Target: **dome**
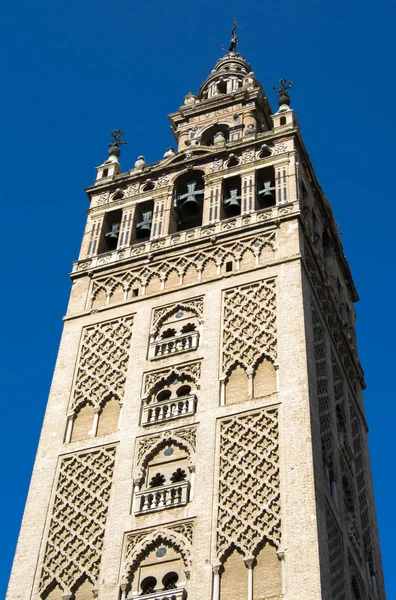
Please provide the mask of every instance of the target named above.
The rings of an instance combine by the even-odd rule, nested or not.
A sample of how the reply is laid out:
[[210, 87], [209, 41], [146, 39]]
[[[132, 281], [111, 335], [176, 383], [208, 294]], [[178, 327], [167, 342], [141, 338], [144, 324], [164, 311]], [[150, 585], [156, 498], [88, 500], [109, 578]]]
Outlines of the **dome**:
[[202, 85], [197, 96], [201, 100], [208, 99], [221, 94], [231, 93], [242, 87], [243, 80], [249, 76], [254, 79], [249, 63], [239, 54], [234, 52], [229, 52], [217, 62], [214, 68], [209, 76]]

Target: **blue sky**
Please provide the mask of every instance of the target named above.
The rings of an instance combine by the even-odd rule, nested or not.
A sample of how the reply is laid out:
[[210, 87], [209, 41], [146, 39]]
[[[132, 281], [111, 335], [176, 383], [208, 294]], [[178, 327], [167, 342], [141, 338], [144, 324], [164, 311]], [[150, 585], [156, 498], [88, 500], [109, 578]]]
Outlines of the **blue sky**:
[[228, 43], [234, 13], [243, 29], [239, 31], [241, 52], [246, 56], [275, 108], [277, 102], [272, 87], [283, 77], [293, 80], [292, 103], [319, 180], [332, 205], [344, 235], [342, 239], [361, 299], [357, 307], [359, 348], [368, 386], [365, 399], [388, 598], [396, 597], [394, 561], [395, 513], [394, 441], [396, 412], [393, 385], [394, 363], [394, 210], [395, 81], [394, 77], [396, 6], [389, 0], [374, 3], [336, 0], [327, 3], [304, 0], [276, 2], [221, 0], [150, 2], [88, 0], [61, 2], [20, 0], [3, 6], [3, 60], [6, 84], [0, 101], [3, 116], [2, 171], [3, 204], [2, 247], [2, 295], [3, 333], [2, 356], [3, 380], [2, 423], [3, 451], [7, 457], [2, 467], [0, 597], [4, 597], [56, 356], [70, 285], [67, 274], [78, 254], [87, 205], [83, 188], [94, 182], [94, 168], [106, 158], [110, 130], [122, 128], [130, 144], [123, 148], [121, 160], [124, 171], [131, 168], [137, 156], [143, 153], [148, 163], [160, 159], [172, 141], [167, 114], [177, 109], [188, 92], [197, 90]]

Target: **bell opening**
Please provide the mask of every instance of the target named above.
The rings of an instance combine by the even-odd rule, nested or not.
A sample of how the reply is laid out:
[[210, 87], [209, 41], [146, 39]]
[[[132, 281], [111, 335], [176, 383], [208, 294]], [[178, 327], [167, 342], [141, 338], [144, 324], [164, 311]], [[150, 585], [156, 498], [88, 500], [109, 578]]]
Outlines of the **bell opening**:
[[104, 253], [106, 252], [115, 250], [117, 248], [119, 236], [120, 229], [120, 225], [122, 214], [122, 210], [114, 210], [106, 213], [103, 224], [103, 232], [101, 240], [99, 245], [98, 254]]
[[177, 217], [177, 227], [178, 231], [200, 226], [202, 223], [202, 212], [204, 193], [204, 184], [203, 173], [200, 171], [190, 171], [180, 176], [175, 182], [174, 195]]
[[227, 217], [233, 217], [237, 216], [241, 214], [241, 179], [238, 175], [234, 177], [228, 178], [223, 181], [223, 206]]
[[154, 204], [152, 200], [145, 202], [141, 203], [136, 206], [135, 221], [135, 232], [136, 240], [143, 241], [149, 239], [151, 234], [153, 207]]
[[266, 167], [257, 171], [257, 195], [259, 207], [261, 209], [269, 208], [276, 205], [276, 200], [275, 175], [275, 171], [273, 167]]

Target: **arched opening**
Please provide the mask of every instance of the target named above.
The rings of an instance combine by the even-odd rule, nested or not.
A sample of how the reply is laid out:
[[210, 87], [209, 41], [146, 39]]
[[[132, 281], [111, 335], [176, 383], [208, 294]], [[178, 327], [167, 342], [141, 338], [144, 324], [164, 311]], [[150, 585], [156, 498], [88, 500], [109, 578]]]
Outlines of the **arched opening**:
[[203, 132], [201, 136], [201, 145], [208, 146], [214, 146], [214, 139], [217, 134], [222, 133], [226, 141], [230, 140], [229, 139], [229, 126], [225, 124], [217, 124], [210, 127]]
[[191, 392], [191, 386], [187, 385], [182, 385], [181, 387], [177, 389], [176, 394], [177, 397], [181, 397], [189, 395]]
[[150, 237], [154, 204], [153, 200], [148, 200], [150, 201], [143, 202], [136, 205], [135, 220], [135, 239], [139, 241], [143, 241], [149, 239]]
[[277, 391], [276, 380], [276, 372], [272, 362], [264, 358], [263, 358], [257, 366], [255, 371], [254, 378], [254, 397], [256, 398], [270, 395]]
[[164, 591], [167, 590], [177, 589], [177, 584], [179, 577], [177, 573], [175, 572], [169, 572], [164, 576], [162, 580], [163, 588]]
[[241, 180], [240, 176], [235, 176], [223, 180], [223, 204], [225, 212], [228, 217], [235, 217], [241, 213]]
[[247, 375], [244, 369], [238, 364], [233, 369], [229, 375], [226, 385], [226, 405], [233, 404], [243, 402], [248, 400], [248, 380]]
[[72, 434], [71, 439], [72, 442], [80, 440], [87, 439], [93, 424], [94, 413], [93, 406], [89, 404], [87, 404], [80, 409], [77, 413], [73, 426]]
[[99, 254], [117, 249], [122, 213], [121, 209], [107, 212], [104, 219], [101, 239], [99, 244], [98, 253]]
[[281, 125], [286, 125], [286, 116], [281, 116], [280, 119], [280, 125], [283, 126]]
[[200, 226], [202, 223], [202, 212], [204, 193], [204, 184], [203, 173], [200, 171], [190, 171], [180, 176], [175, 182], [174, 193], [177, 215], [177, 230], [179, 231]]
[[166, 330], [162, 332], [161, 338], [164, 339], [166, 339], [174, 337], [176, 334], [176, 329], [172, 328], [167, 328]]
[[142, 580], [140, 587], [141, 587], [141, 595], [150, 594], [155, 592], [156, 587], [157, 583], [157, 579], [155, 577], [149, 576]]
[[269, 208], [275, 205], [276, 201], [275, 186], [275, 171], [273, 167], [266, 167], [257, 171], [257, 196], [258, 200], [259, 208]]
[[112, 433], [117, 430], [120, 413], [120, 405], [117, 398], [113, 397], [105, 403], [99, 416], [98, 430], [97, 433], [98, 436]]
[[172, 394], [170, 390], [163, 390], [157, 394], [156, 399], [158, 402], [162, 402], [167, 400], [170, 399], [170, 398]]
[[155, 186], [154, 182], [150, 179], [149, 179], [143, 184], [142, 189], [143, 193], [144, 192], [148, 191], [153, 190]]

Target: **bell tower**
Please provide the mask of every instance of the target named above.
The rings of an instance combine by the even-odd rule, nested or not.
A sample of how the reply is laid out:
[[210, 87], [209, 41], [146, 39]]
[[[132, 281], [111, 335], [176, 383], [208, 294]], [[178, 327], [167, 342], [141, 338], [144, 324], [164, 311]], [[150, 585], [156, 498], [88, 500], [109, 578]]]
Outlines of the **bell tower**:
[[250, 600], [385, 600], [362, 395], [364, 379], [356, 348], [354, 304], [358, 298], [330, 205], [317, 180], [290, 101], [291, 82], [280, 80], [276, 113], [246, 59], [239, 53], [235, 22], [229, 51], [219, 60], [196, 94], [188, 92], [181, 107], [169, 116], [176, 147], [167, 149], [160, 161], [148, 165], [140, 155], [132, 168], [123, 173], [119, 162], [123, 140], [122, 130], [113, 131], [107, 159], [98, 168], [95, 183], [86, 190], [90, 204], [79, 259], [73, 264], [71, 296], [8, 591], [7, 600]]

